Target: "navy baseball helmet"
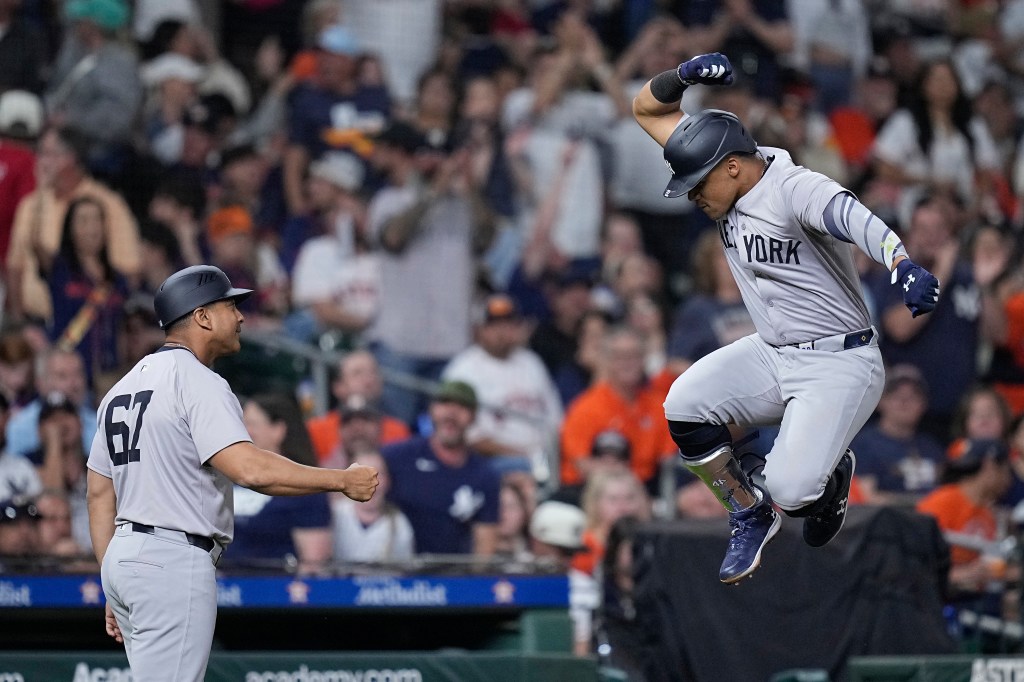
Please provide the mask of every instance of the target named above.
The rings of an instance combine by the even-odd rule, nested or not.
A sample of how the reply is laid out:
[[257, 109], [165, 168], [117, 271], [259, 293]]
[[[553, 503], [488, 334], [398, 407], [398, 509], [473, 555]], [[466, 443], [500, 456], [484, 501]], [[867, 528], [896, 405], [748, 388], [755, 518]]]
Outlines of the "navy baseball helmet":
[[686, 195], [703, 180], [714, 167], [730, 153], [755, 153], [758, 146], [738, 118], [732, 113], [720, 110], [708, 109], [689, 117], [675, 129], [664, 146], [664, 158], [673, 174], [662, 196], [668, 198], [674, 198]]
[[196, 265], [181, 270], [168, 277], [160, 286], [155, 296], [154, 306], [161, 328], [165, 329], [173, 323], [198, 308], [217, 301], [230, 299], [241, 301], [251, 296], [252, 290], [233, 287], [227, 275], [218, 267], [207, 265]]

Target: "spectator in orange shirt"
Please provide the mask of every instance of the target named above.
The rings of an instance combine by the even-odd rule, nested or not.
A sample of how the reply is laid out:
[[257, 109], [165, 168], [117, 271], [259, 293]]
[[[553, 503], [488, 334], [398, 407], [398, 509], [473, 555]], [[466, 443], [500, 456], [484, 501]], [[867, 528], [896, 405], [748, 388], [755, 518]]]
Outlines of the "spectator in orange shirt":
[[569, 407], [563, 426], [561, 438], [562, 455], [561, 474], [563, 484], [579, 484], [587, 478], [593, 466], [591, 447], [597, 434], [609, 429], [618, 431], [627, 437], [631, 449], [630, 467], [640, 480], [649, 485], [656, 480], [659, 462], [673, 454], [677, 449], [664, 425], [662, 405], [666, 395], [665, 382], [648, 381], [644, 373], [644, 342], [634, 330], [620, 327], [609, 332], [604, 341], [602, 352], [602, 379], [578, 396]]
[[[997, 524], [994, 512], [995, 502], [1007, 491], [1012, 481], [1006, 444], [999, 440], [963, 439], [953, 443], [949, 450], [942, 479], [945, 483], [921, 500], [916, 507], [918, 511], [935, 517], [941, 530], [975, 536], [984, 540], [993, 541], [997, 539]], [[949, 576], [951, 586], [969, 592], [981, 590], [991, 579], [998, 577], [991, 564], [976, 551], [963, 547], [951, 546], [952, 567]]]
[[[351, 396], [361, 396], [374, 406], [378, 403], [383, 390], [383, 382], [377, 362], [372, 353], [364, 350], [356, 350], [349, 353], [339, 361], [338, 375], [332, 386], [332, 393], [340, 407], [323, 416], [310, 419], [307, 423], [307, 428], [310, 434], [318, 460], [321, 464], [334, 452], [339, 448], [341, 437], [341, 408]], [[380, 423], [381, 431], [381, 444], [387, 444], [406, 439], [411, 435], [409, 429], [402, 421], [387, 415], [382, 415]]]

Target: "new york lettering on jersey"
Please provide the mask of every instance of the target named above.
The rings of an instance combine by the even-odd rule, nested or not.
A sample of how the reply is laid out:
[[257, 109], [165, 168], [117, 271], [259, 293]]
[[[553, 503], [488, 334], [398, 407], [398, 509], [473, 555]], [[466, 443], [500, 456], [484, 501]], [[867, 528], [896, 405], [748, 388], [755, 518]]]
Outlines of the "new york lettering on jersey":
[[[768, 237], [758, 234], [742, 235], [742, 242], [748, 263], [771, 263], [800, 265], [800, 256], [799, 247], [803, 241], [794, 239], [779, 239], [775, 237]], [[730, 223], [728, 219], [724, 219], [718, 222], [719, 233], [725, 248], [738, 250], [736, 239], [736, 229], [734, 223]]]

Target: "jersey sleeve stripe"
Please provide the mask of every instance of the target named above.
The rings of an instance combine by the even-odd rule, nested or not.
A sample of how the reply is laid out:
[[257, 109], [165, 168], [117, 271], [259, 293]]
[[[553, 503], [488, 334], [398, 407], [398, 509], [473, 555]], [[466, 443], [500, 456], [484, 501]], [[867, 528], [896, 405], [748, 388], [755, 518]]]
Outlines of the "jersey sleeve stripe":
[[[861, 231], [861, 235], [863, 239], [863, 249], [865, 253], [870, 255], [871, 251], [871, 246], [868, 237], [871, 223], [875, 216], [865, 208], [867, 214]], [[853, 206], [851, 206], [852, 211]]]
[[838, 201], [843, 196], [843, 202], [850, 197], [845, 194], [837, 194], [831, 200], [827, 206], [823, 216], [824, 224], [830, 235], [839, 240], [848, 243], [853, 243], [853, 241], [847, 233], [843, 231], [837, 221], [837, 216], [841, 215], [843, 208], [846, 204]]
[[[850, 219], [854, 206], [854, 199], [849, 195], [844, 195], [843, 214], [841, 224], [849, 232]], [[851, 238], [854, 236], [850, 233]]]

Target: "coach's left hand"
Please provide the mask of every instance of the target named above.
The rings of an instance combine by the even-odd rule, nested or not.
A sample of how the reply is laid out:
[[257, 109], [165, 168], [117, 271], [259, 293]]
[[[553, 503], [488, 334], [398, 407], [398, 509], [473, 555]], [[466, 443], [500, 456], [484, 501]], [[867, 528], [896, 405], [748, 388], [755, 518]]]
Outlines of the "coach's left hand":
[[930, 312], [936, 307], [940, 292], [938, 279], [925, 269], [914, 263], [907, 257], [898, 262], [894, 271], [892, 281], [899, 284], [903, 291], [903, 296], [905, 304], [914, 317]]

